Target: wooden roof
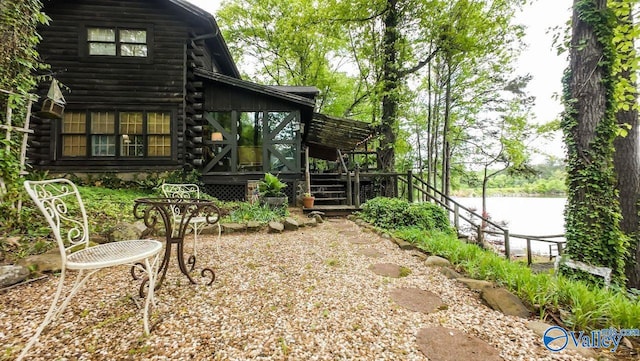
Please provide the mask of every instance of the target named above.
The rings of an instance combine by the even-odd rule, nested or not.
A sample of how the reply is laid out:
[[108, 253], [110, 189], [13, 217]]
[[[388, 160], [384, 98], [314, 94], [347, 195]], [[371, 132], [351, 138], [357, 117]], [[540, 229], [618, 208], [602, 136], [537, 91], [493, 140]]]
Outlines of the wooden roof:
[[344, 150], [353, 150], [372, 137], [374, 131], [370, 124], [363, 122], [345, 118], [334, 117], [319, 113], [314, 113], [313, 118], [305, 132], [305, 143], [310, 147], [310, 155], [317, 158], [328, 159], [335, 159], [335, 154], [337, 149]]
[[212, 14], [185, 0], [169, 0], [169, 2], [185, 10], [190, 14], [200, 18], [210, 27], [210, 34], [199, 34], [200, 37], [214, 46], [214, 50], [212, 55], [227, 74], [240, 79], [240, 73], [231, 55], [227, 45], [222, 35], [216, 20]]
[[193, 73], [197, 76], [232, 86], [248, 90], [257, 93], [262, 94], [291, 102], [313, 109], [315, 106], [315, 100], [305, 97], [280, 90], [274, 87], [260, 84], [224, 75], [224, 74], [209, 71], [201, 69], [196, 69]]

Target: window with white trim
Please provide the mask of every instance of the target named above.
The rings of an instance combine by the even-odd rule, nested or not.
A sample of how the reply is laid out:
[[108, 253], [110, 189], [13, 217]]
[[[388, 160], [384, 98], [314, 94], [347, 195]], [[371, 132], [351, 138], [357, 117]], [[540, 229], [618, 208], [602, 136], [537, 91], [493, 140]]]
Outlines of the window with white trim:
[[109, 28], [97, 27], [89, 27], [87, 31], [88, 54], [91, 56], [109, 56], [132, 57], [148, 57], [147, 31], [143, 29]]

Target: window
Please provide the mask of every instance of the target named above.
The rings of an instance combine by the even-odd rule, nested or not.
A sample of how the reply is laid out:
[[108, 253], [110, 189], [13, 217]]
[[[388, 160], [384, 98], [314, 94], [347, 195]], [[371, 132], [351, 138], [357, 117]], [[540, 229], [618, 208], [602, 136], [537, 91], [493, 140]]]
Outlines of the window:
[[64, 115], [61, 134], [63, 157], [120, 157], [124, 158], [143, 157], [171, 157], [172, 152], [171, 127], [171, 113], [165, 112], [121, 111], [101, 112], [67, 111]]
[[148, 53], [147, 36], [147, 31], [142, 29], [96, 28], [87, 28], [88, 54], [94, 56], [110, 56], [133, 57], [147, 57]]

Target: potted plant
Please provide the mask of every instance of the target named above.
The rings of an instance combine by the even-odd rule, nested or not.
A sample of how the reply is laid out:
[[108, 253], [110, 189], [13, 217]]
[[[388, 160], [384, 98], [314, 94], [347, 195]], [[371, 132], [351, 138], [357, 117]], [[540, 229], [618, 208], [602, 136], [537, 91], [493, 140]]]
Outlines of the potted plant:
[[304, 193], [302, 200], [303, 200], [303, 208], [313, 208], [314, 204], [315, 197], [310, 193]]
[[285, 205], [288, 201], [287, 197], [282, 190], [288, 185], [283, 182], [276, 176], [270, 173], [266, 173], [263, 179], [259, 182], [258, 187], [259, 194], [263, 202], [273, 208], [279, 207]]

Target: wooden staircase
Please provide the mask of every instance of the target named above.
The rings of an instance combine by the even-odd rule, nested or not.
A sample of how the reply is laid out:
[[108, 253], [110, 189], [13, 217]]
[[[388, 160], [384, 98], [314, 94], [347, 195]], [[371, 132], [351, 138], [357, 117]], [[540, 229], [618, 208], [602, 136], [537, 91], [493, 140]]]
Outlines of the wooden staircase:
[[354, 206], [349, 204], [348, 200], [347, 181], [345, 177], [338, 174], [313, 174], [311, 178], [311, 192], [315, 199], [313, 208], [305, 208], [304, 212], [319, 211], [324, 213], [328, 216], [341, 216], [350, 214], [358, 209]]

